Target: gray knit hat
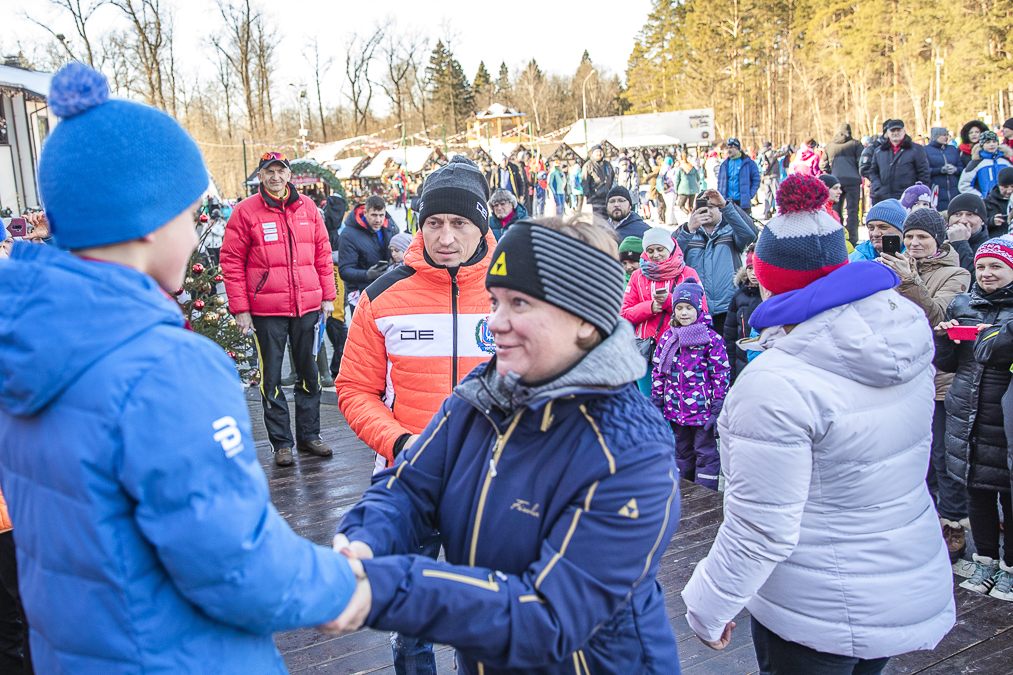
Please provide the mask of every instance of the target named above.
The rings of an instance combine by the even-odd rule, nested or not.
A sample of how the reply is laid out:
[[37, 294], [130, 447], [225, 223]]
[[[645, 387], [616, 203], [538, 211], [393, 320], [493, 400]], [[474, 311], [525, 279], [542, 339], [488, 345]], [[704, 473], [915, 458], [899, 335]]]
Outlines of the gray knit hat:
[[394, 247], [403, 252], [407, 251], [413, 239], [411, 234], [403, 232], [393, 236], [390, 241], [390, 246]]
[[462, 155], [455, 155], [447, 165], [434, 172], [426, 179], [419, 203], [419, 222], [423, 224], [430, 215], [453, 214], [466, 218], [478, 227], [484, 236], [488, 231], [488, 211], [489, 187], [485, 176], [476, 164]]
[[948, 130], [944, 127], [932, 127], [930, 131], [929, 137], [930, 141], [934, 141], [940, 136], [948, 134]]
[[940, 213], [931, 208], [922, 208], [914, 211], [909, 214], [904, 221], [903, 226], [903, 232], [905, 233], [911, 230], [921, 230], [930, 234], [935, 240], [937, 244], [941, 246], [946, 237], [946, 223]]

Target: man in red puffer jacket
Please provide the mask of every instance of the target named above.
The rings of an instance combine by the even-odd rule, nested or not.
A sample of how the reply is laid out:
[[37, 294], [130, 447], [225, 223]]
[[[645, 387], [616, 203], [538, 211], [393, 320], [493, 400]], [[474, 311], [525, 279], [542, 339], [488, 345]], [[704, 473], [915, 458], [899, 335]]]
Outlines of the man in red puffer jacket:
[[[229, 306], [242, 333], [248, 333], [252, 328], [259, 356], [265, 423], [278, 467], [293, 464], [292, 447], [320, 457], [330, 457], [333, 451], [320, 440], [319, 409], [321, 386], [315, 360], [315, 331], [321, 315], [331, 315], [336, 294], [331, 246], [324, 222], [312, 200], [299, 194], [290, 182], [291, 172], [287, 158], [283, 154], [271, 152], [262, 157], [258, 171], [260, 191], [236, 206], [227, 224], [220, 256]], [[295, 444], [291, 432], [287, 400], [280, 384], [283, 356], [287, 341], [291, 343], [293, 366], [298, 378], [294, 392], [296, 425]]]

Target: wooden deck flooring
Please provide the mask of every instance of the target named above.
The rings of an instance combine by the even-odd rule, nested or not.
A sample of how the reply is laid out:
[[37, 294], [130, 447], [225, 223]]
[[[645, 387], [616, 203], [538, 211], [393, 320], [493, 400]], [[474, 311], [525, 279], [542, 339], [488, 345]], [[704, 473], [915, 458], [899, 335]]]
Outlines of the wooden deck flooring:
[[[328, 545], [338, 520], [359, 498], [368, 485], [374, 459], [368, 448], [356, 438], [339, 412], [333, 391], [324, 392], [321, 408], [322, 437], [336, 452], [330, 460], [299, 455], [294, 466], [282, 469], [274, 466], [263, 423], [258, 391], [248, 393], [258, 454], [267, 474], [274, 503], [296, 532], [320, 544]], [[666, 591], [666, 601], [672, 626], [678, 638], [682, 671], [691, 675], [746, 675], [758, 672], [749, 629], [748, 613], [742, 612], [730, 646], [719, 653], [708, 648], [695, 638], [684, 617], [685, 608], [680, 595], [697, 562], [706, 555], [722, 520], [722, 495], [683, 481], [682, 512], [678, 530], [662, 560], [659, 578]], [[956, 589], [958, 620], [956, 626], [934, 651], [912, 653], [892, 659], [884, 672], [889, 675], [915, 674], [938, 675], [962, 674], [1003, 675], [1013, 673], [1013, 603], [1008, 603]], [[292, 673], [333, 674], [373, 673], [394, 675], [388, 634], [367, 630], [340, 637], [323, 636], [311, 629], [276, 634], [277, 645]], [[453, 674], [454, 650], [445, 646], [437, 648], [437, 661], [440, 674]]]

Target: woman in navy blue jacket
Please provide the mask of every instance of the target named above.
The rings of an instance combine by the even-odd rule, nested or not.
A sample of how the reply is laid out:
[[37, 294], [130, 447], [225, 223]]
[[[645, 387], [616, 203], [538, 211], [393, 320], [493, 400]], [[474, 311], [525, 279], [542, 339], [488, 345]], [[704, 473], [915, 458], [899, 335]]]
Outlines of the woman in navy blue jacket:
[[[374, 628], [397, 631], [457, 647], [461, 672], [471, 675], [520, 672], [536, 674], [679, 673], [677, 647], [656, 573], [679, 518], [679, 501], [671, 431], [634, 384], [647, 367], [634, 342], [631, 325], [619, 319], [624, 277], [614, 239], [604, 230], [575, 218], [517, 222], [501, 239], [486, 281], [493, 305], [488, 327], [496, 339], [497, 355], [462, 381], [415, 443], [388, 470], [377, 475], [373, 486], [340, 523], [334, 546], [348, 555], [361, 585], [336, 625], [350, 631], [364, 623]], [[447, 562], [409, 554], [434, 530], [440, 533]]]

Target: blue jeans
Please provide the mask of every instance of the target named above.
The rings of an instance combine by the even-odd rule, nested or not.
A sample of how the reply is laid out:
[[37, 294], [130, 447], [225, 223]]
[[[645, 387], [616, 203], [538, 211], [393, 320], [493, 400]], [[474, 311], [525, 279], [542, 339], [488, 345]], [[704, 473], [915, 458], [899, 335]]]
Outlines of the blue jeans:
[[563, 215], [565, 212], [565, 194], [561, 193], [553, 193], [553, 197], [555, 202], [557, 215]]
[[[393, 663], [396, 675], [438, 675], [432, 643], [425, 642], [420, 639], [392, 632], [391, 639], [393, 654]], [[434, 559], [438, 558], [441, 546], [441, 541], [438, 533], [434, 533], [423, 542], [418, 553]]]
[[761, 675], [880, 675], [889, 658], [882, 658], [868, 660], [820, 652], [800, 644], [785, 640], [766, 628], [751, 616], [751, 624], [754, 646]]

